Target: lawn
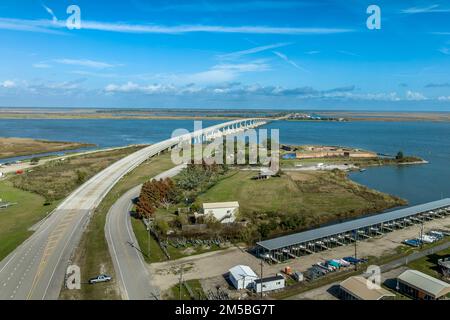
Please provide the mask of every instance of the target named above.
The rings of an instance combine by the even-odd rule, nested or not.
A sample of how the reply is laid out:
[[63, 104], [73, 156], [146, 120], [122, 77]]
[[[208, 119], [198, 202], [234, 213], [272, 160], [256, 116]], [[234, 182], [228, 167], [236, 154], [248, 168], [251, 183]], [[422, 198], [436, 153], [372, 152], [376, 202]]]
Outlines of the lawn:
[[81, 290], [69, 290], [63, 289], [60, 296], [61, 299], [81, 299], [85, 300], [106, 299], [120, 299], [120, 295], [117, 289], [116, 279], [112, 262], [105, 237], [104, 231], [106, 216], [110, 208], [118, 198], [132, 188], [144, 182], [162, 172], [174, 167], [169, 154], [166, 153], [151, 159], [141, 165], [121, 179], [115, 186], [106, 196], [95, 211], [76, 251], [74, 262], [82, 269], [82, 283], [85, 283], [89, 278], [102, 273], [106, 273], [113, 276], [112, 282], [99, 284], [94, 286], [86, 285], [82, 285]]
[[323, 172], [315, 171], [287, 172], [278, 177], [273, 177], [267, 180], [252, 180], [256, 173], [251, 171], [239, 171], [233, 170], [228, 174], [227, 178], [222, 180], [196, 199], [199, 205], [205, 202], [239, 201], [240, 206], [240, 216], [254, 223], [267, 222], [278, 226], [272, 233], [288, 231], [314, 226], [334, 220], [358, 216], [364, 214], [381, 211], [385, 209], [405, 204], [403, 200], [368, 188], [358, 184], [347, 178], [346, 174], [340, 171], [329, 171]]
[[74, 190], [90, 178], [113, 163], [126, 156], [142, 148], [142, 146], [134, 146], [127, 148], [112, 150], [77, 156], [59, 160], [51, 161], [27, 171], [25, 174], [13, 177], [11, 180], [15, 187], [26, 191], [30, 191], [45, 197], [47, 201], [53, 201], [62, 199], [68, 196]]
[[17, 203], [5, 209], [0, 209], [0, 261], [4, 258], [19, 245], [33, 233], [28, 229], [43, 218], [55, 208], [56, 204], [48, 206], [44, 206], [45, 200], [43, 197], [33, 193], [24, 191], [14, 188], [8, 180], [0, 181], [0, 197], [4, 202]]
[[[180, 285], [178, 284], [169, 289], [166, 294], [165, 299], [170, 300], [199, 300], [204, 298], [205, 296], [204, 292], [202, 288], [199, 280], [189, 280], [184, 282], [181, 286], [181, 293], [180, 290]], [[186, 287], [187, 286], [191, 289], [192, 297]]]
[[439, 271], [438, 260], [446, 257], [450, 256], [450, 248], [447, 249], [433, 254], [432, 254], [417, 260], [409, 263], [408, 266], [409, 268], [414, 269], [427, 274], [433, 277], [440, 279], [442, 278], [442, 274]]

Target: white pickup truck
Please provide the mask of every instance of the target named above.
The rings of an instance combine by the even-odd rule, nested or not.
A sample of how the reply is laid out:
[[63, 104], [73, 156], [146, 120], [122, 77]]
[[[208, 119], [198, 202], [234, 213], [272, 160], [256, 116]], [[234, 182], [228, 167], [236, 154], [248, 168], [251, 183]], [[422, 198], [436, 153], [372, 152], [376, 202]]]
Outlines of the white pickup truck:
[[91, 284], [92, 284], [104, 282], [108, 282], [112, 280], [111, 276], [110, 276], [103, 274], [89, 280], [90, 285]]

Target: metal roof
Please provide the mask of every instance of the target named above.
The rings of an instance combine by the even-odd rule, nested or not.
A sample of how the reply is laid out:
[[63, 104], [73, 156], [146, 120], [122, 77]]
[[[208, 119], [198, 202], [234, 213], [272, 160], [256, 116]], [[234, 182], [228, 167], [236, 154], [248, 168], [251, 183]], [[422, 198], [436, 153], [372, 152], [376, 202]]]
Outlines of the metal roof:
[[276, 238], [259, 242], [257, 242], [258, 245], [267, 249], [268, 250], [274, 250], [322, 238], [363, 228], [382, 223], [415, 215], [424, 212], [450, 206], [450, 198], [440, 200], [431, 202], [389, 212], [356, 219], [349, 221], [332, 225], [310, 230], [303, 232]]
[[248, 266], [244, 265], [239, 265], [232, 267], [229, 271], [232, 276], [237, 280], [242, 279], [244, 279], [248, 277], [251, 278], [258, 278], [258, 277], [254, 271]]
[[435, 298], [438, 298], [450, 292], [450, 284], [447, 283], [423, 273], [416, 270], [407, 270], [397, 277], [400, 281], [418, 289], [425, 292]]
[[396, 295], [381, 287], [375, 288], [377, 287], [369, 287], [368, 280], [361, 276], [355, 276], [348, 278], [339, 284], [342, 289], [361, 300], [379, 300], [385, 297], [394, 297]]
[[231, 201], [233, 202], [225, 202], [207, 203], [203, 203], [203, 208], [206, 209], [211, 209], [230, 208], [235, 208], [239, 207], [239, 202], [235, 201]]

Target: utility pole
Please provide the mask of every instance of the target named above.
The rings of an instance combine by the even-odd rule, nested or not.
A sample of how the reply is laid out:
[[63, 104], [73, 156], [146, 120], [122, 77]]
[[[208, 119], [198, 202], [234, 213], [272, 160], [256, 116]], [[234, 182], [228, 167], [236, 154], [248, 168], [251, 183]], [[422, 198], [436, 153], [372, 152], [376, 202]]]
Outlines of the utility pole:
[[179, 300], [181, 300], [182, 294], [181, 295], [182, 289], [182, 283], [183, 271], [183, 267], [182, 265], [180, 271], [179, 286]]
[[[355, 259], [357, 259], [357, 244], [358, 236], [358, 232], [359, 231], [355, 230], [355, 240], [354, 238], [355, 242], [354, 241], [355, 247], [354, 246], [355, 251], [355, 255], [354, 253]], [[357, 264], [355, 261], [355, 270], [357, 270]]]
[[423, 243], [423, 234], [424, 226], [423, 217], [421, 217], [420, 235], [419, 241], [420, 249], [422, 249]]
[[261, 263], [260, 268], [261, 266], [261, 276], [260, 291], [261, 289], [260, 295], [261, 301], [263, 298], [263, 262], [264, 262], [262, 258], [260, 256]]
[[[263, 262], [264, 262], [263, 258], [260, 253], [259, 257], [260, 259], [260, 270], [261, 268], [260, 273], [261, 274], [260, 281], [261, 279], [260, 286], [260, 291], [261, 289], [260, 295], [261, 301], [263, 298]], [[261, 250], [261, 248], [258, 248], [258, 250]], [[261, 243], [261, 239], [260, 237], [260, 241]]]

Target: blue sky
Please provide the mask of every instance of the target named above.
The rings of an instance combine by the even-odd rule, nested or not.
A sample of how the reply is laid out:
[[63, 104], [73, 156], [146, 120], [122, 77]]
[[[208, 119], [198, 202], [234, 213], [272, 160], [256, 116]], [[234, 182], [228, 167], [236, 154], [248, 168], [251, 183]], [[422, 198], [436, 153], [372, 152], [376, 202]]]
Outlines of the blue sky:
[[[3, 0], [0, 5], [0, 106], [77, 107], [261, 108], [411, 110], [450, 110], [450, 3], [446, 1], [382, 1], [348, 0], [344, 1], [284, 0], [220, 1], [216, 0], [170, 1], [155, 1], [131, 0], [127, 1], [45, 0]], [[366, 27], [367, 7], [376, 3], [381, 9], [381, 30], [370, 30]], [[66, 26], [68, 5], [78, 5], [81, 11], [81, 29], [69, 30]]]

